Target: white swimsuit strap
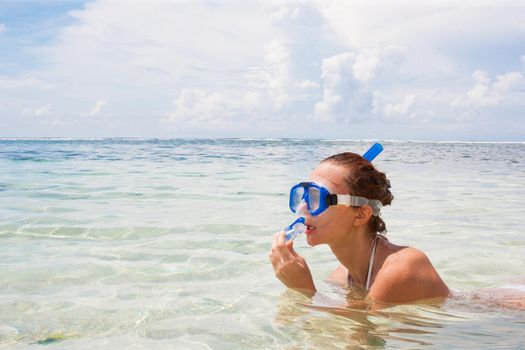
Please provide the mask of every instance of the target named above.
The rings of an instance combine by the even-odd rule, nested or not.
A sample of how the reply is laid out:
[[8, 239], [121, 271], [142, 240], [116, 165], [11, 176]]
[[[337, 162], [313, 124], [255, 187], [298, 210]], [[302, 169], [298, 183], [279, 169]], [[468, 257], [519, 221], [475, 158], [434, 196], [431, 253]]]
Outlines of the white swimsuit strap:
[[368, 272], [365, 284], [365, 287], [368, 292], [369, 288], [369, 287], [371, 275], [373, 269], [373, 265], [375, 257], [376, 245], [377, 245], [378, 237], [376, 237], [372, 250], [368, 267]]

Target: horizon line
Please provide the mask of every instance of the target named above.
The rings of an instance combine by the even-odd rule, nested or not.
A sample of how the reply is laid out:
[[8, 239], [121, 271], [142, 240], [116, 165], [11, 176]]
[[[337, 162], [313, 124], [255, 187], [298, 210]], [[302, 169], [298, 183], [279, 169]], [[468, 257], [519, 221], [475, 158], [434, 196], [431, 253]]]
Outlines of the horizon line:
[[158, 140], [164, 141], [173, 140], [226, 140], [249, 141], [314, 141], [337, 142], [383, 142], [398, 143], [402, 142], [413, 143], [477, 143], [500, 144], [524, 144], [525, 141], [506, 141], [456, 140], [424, 140], [410, 139], [406, 140], [396, 139], [343, 139], [337, 138], [333, 139], [325, 138], [311, 138], [307, 137], [303, 138], [285, 137], [280, 138], [232, 137], [0, 137], [0, 141], [42, 141], [46, 140], [53, 141], [93, 141], [116, 140], [131, 140], [135, 141]]

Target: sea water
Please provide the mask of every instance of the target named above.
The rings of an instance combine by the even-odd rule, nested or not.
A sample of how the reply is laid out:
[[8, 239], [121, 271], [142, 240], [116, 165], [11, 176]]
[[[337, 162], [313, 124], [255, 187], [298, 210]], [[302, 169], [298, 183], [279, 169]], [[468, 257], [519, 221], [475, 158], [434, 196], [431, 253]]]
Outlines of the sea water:
[[11, 349], [30, 348], [82, 349], [105, 348], [130, 349], [363, 348], [524, 348], [525, 311], [484, 305], [468, 294], [478, 289], [512, 284], [525, 280], [525, 143], [382, 142], [386, 149], [373, 163], [390, 177], [395, 201], [382, 210], [390, 241], [424, 250], [446, 283], [468, 297], [453, 297], [441, 305], [396, 306], [374, 315], [363, 313], [354, 318], [323, 311], [328, 304], [344, 305], [344, 291], [324, 280], [337, 263], [327, 247], [309, 248], [301, 234], [295, 241], [295, 249], [307, 260], [322, 298], [309, 299], [286, 289], [274, 276], [268, 256], [274, 232], [289, 224], [294, 217], [288, 208], [288, 191], [292, 185], [305, 179], [320, 160], [335, 153], [346, 151], [364, 153], [373, 141], [200, 139], [168, 140], [111, 139], [77, 140], [63, 139], [0, 140], [0, 346]]

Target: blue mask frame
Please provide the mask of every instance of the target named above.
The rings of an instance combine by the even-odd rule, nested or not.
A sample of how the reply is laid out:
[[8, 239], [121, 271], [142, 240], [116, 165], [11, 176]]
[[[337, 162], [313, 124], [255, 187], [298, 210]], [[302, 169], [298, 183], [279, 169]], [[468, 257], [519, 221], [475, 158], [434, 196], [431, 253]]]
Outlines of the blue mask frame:
[[[308, 212], [313, 216], [318, 215], [326, 210], [330, 205], [330, 199], [331, 195], [328, 189], [313, 182], [302, 182], [295, 185], [290, 189], [289, 204], [290, 209], [294, 214], [296, 211], [296, 206], [294, 202], [295, 192], [300, 188], [304, 188], [304, 192], [301, 199], [298, 204], [300, 204], [303, 200], [307, 203]], [[312, 204], [309, 195], [308, 188], [315, 188], [319, 191], [320, 195], [319, 200], [319, 206], [316, 210], [312, 209]]]
[[[373, 215], [379, 215], [379, 212], [382, 205], [379, 200], [371, 200], [364, 197], [345, 194], [331, 194], [327, 188], [314, 182], [302, 182], [295, 185], [290, 189], [289, 204], [289, 208], [295, 214], [297, 206], [303, 201], [306, 202], [308, 211], [312, 216], [316, 216], [322, 213], [332, 205], [344, 205], [358, 207], [365, 205], [369, 205], [373, 211]], [[319, 190], [319, 200], [318, 207], [314, 210], [312, 200], [310, 197], [308, 189], [313, 188]], [[295, 193], [299, 188], [303, 188], [303, 193], [298, 203], [293, 199], [297, 198]]]

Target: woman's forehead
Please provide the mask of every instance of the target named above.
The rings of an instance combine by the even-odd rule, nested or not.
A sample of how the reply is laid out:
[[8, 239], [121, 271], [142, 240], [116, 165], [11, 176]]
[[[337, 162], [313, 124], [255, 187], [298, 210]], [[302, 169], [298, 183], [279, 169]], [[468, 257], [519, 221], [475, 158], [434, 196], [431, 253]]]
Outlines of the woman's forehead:
[[345, 181], [346, 173], [346, 169], [343, 167], [329, 162], [325, 162], [320, 164], [314, 169], [310, 176], [310, 180], [314, 182], [318, 183], [326, 187], [332, 193], [336, 193], [343, 194], [348, 193], [348, 187]]

